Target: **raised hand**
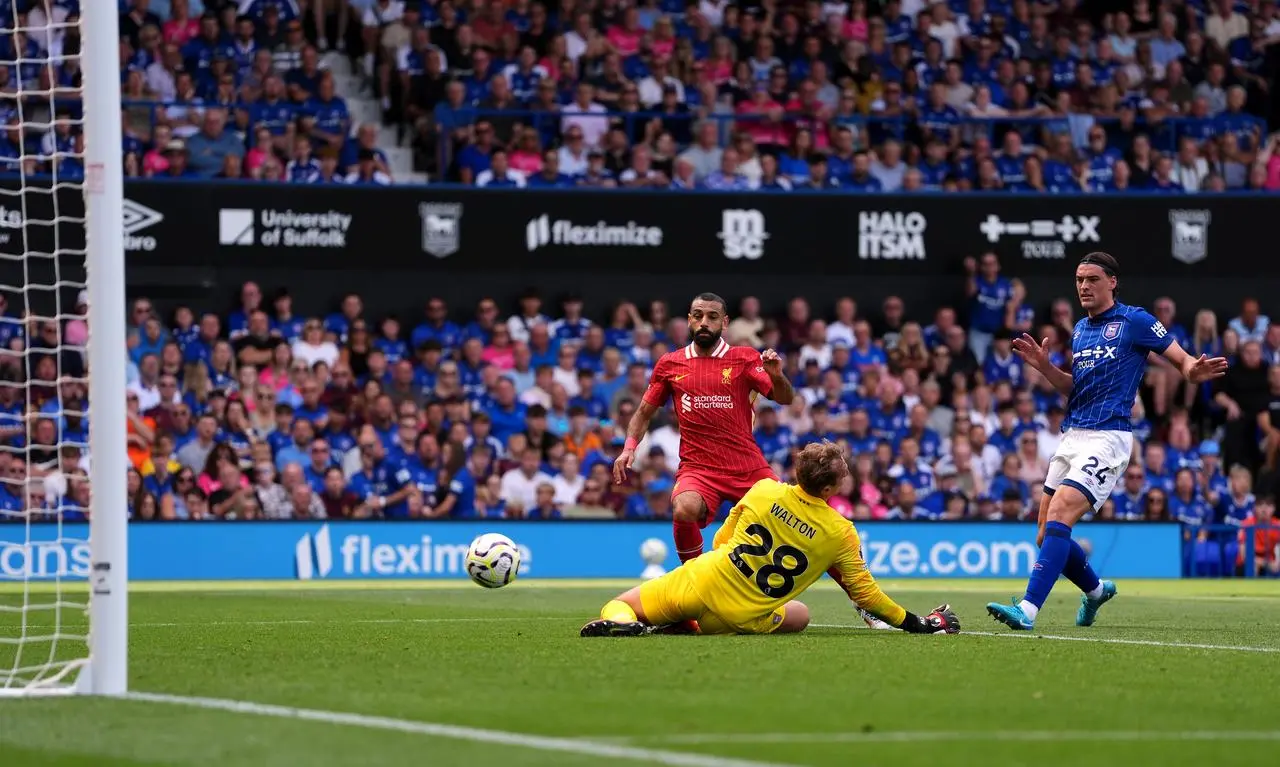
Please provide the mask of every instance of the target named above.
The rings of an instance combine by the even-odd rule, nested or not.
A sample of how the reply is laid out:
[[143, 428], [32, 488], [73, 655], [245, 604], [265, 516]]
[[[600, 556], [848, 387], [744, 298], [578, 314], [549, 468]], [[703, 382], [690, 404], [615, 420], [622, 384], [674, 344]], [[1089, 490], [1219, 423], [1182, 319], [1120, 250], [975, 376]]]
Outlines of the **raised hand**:
[[1202, 353], [1189, 368], [1187, 378], [1191, 383], [1196, 384], [1224, 376], [1228, 366], [1227, 360], [1222, 357], [1209, 358]]
[[781, 371], [782, 361], [780, 356], [773, 348], [765, 350], [761, 355], [762, 364], [766, 371], [773, 375]]
[[1049, 365], [1048, 350], [1049, 339], [1047, 337], [1038, 343], [1033, 337], [1025, 333], [1012, 341], [1013, 351], [1029, 365], [1035, 369], [1040, 370]]

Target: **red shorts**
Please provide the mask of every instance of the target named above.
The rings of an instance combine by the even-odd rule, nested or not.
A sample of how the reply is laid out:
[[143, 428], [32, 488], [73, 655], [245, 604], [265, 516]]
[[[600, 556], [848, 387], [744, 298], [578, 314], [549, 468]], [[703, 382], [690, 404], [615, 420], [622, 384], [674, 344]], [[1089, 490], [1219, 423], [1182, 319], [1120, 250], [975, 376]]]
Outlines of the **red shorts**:
[[702, 499], [708, 512], [699, 523], [704, 528], [716, 518], [721, 503], [726, 500], [737, 502], [761, 479], [778, 479], [770, 467], [764, 467], [748, 474], [728, 475], [712, 473], [702, 469], [685, 469], [682, 465], [677, 472], [671, 496], [673, 503], [677, 495], [687, 492], [696, 492]]

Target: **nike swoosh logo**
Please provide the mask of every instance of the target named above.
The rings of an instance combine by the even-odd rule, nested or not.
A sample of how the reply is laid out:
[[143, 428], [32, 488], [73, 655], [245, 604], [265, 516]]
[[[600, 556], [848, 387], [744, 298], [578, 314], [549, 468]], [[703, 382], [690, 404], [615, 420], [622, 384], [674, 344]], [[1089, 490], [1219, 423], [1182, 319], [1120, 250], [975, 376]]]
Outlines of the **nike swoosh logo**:
[[692, 374], [682, 374], [684, 375], [677, 376], [672, 379], [674, 381], [679, 381], [687, 377]]

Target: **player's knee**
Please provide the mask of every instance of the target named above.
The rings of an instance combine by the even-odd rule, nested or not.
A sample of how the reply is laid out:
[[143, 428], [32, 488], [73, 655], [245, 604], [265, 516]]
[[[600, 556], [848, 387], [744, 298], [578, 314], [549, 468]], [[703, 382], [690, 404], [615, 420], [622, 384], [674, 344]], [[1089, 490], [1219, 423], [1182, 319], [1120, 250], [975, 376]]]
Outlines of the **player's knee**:
[[642, 622], [648, 622], [643, 609], [640, 593], [640, 587], [636, 586], [615, 598], [631, 607], [636, 614], [638, 620]]
[[1092, 510], [1092, 503], [1082, 492], [1075, 488], [1064, 484], [1053, 494], [1048, 507], [1047, 520], [1071, 526], [1075, 524], [1087, 513]]
[[700, 522], [705, 515], [706, 510], [700, 496], [690, 492], [677, 495], [673, 502], [673, 517], [676, 521], [687, 522]]
[[791, 601], [786, 604], [782, 623], [776, 633], [797, 633], [802, 631], [810, 624], [810, 610], [804, 603], [797, 601]]

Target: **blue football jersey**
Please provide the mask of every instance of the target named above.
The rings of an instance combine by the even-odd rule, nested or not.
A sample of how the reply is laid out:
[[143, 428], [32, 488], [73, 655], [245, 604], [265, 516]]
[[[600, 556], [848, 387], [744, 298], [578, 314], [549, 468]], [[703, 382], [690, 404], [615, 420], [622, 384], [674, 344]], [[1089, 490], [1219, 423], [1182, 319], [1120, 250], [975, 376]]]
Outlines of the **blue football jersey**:
[[1162, 354], [1174, 340], [1163, 325], [1144, 309], [1117, 302], [1111, 309], [1095, 317], [1082, 319], [1075, 326], [1072, 343], [1072, 367], [1073, 387], [1068, 400], [1068, 414], [1064, 423], [1064, 430], [1071, 428], [1128, 432], [1132, 430], [1130, 415], [1139, 385], [1145, 372], [1148, 353]]

